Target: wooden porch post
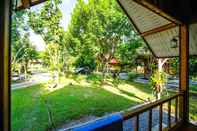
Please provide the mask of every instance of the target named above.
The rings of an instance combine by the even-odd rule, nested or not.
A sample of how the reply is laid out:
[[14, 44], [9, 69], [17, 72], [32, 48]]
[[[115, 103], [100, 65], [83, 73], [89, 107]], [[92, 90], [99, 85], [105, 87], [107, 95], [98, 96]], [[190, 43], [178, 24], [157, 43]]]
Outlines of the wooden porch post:
[[10, 0], [1, 0], [0, 9], [0, 130], [3, 131], [9, 131], [10, 129], [10, 107], [10, 88], [9, 90], [10, 84], [10, 79], [9, 81], [10, 75], [10, 66], [9, 61], [10, 55], [9, 53], [10, 49], [9, 45], [10, 41], [10, 35], [9, 37], [10, 29], [10, 17], [11, 7]]
[[188, 25], [182, 24], [184, 25], [180, 25], [180, 48], [180, 55], [179, 53], [180, 59], [179, 57], [180, 65], [180, 77], [179, 90], [184, 92], [184, 95], [183, 102], [180, 103], [180, 114], [182, 117], [184, 122], [187, 122], [189, 119], [189, 96], [188, 92], [189, 86], [189, 71], [188, 67], [189, 55], [189, 29]]

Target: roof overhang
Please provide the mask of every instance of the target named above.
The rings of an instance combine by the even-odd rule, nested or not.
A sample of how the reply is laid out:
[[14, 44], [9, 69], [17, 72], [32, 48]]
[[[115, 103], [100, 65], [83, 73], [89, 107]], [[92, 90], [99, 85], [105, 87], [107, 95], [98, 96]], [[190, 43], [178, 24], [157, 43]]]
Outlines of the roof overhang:
[[[179, 56], [180, 26], [183, 22], [189, 24], [189, 31], [190, 37], [189, 35], [190, 46], [189, 44], [190, 55], [197, 55], [197, 24], [194, 23], [197, 21], [197, 15], [196, 0], [179, 0], [177, 3], [177, 0], [117, 0], [119, 4], [132, 23], [139, 34], [143, 39], [151, 51], [154, 56], [159, 58], [170, 57], [175, 57]], [[30, 7], [42, 3], [48, 0], [17, 0], [17, 10], [25, 9]], [[173, 42], [177, 42], [177, 46], [172, 46]]]
[[[145, 42], [148, 46], [154, 56], [160, 58], [178, 57], [179, 55], [179, 51], [180, 31], [180, 26], [182, 23], [177, 17], [173, 17], [165, 12], [159, 8], [157, 7], [162, 7], [162, 5], [155, 6], [152, 2], [154, 0], [117, 0], [124, 12], [125, 12], [132, 23]], [[197, 55], [197, 36], [194, 35], [197, 33], [197, 24], [191, 24], [189, 25], [190, 35], [190, 55]], [[166, 0], [162, 2], [170, 2]]]

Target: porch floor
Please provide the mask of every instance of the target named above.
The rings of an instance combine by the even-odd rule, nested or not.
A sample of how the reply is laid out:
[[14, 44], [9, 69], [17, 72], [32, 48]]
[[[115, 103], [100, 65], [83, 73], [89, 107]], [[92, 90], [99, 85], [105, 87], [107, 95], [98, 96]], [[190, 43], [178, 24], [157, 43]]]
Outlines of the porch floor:
[[197, 126], [193, 126], [195, 125], [188, 123], [190, 124], [183, 124], [179, 129], [178, 127], [177, 131], [197, 131]]

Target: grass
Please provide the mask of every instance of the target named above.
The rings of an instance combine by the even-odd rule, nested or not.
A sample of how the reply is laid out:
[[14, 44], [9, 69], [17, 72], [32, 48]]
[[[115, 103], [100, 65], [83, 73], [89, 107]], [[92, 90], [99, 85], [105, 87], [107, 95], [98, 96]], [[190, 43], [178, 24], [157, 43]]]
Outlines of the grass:
[[[101, 80], [99, 76], [90, 75], [86, 77], [84, 76], [76, 76], [62, 80], [64, 84], [61, 84], [61, 87], [53, 89], [49, 89], [46, 84], [41, 84], [33, 86], [28, 88], [17, 90], [12, 91], [12, 131], [40, 131], [49, 130], [52, 126], [49, 120], [47, 107], [44, 100], [46, 100], [50, 108], [55, 126], [56, 127], [60, 126], [72, 120], [76, 120], [85, 116], [91, 115], [96, 116], [102, 116], [106, 114], [123, 110], [143, 102], [146, 98], [152, 98], [152, 90], [149, 85], [136, 83], [135, 82], [121, 81], [115, 82], [111, 79], [108, 79], [102, 87], [99, 80]], [[191, 118], [197, 120], [196, 112], [197, 106], [197, 102], [194, 97], [190, 97], [190, 114]]]
[[[75, 120], [88, 115], [98, 116], [102, 116], [106, 114], [123, 110], [135, 105], [139, 104], [143, 98], [148, 97], [152, 97], [149, 95], [150, 91], [147, 86], [131, 82], [129, 83], [122, 81], [120, 83], [120, 87], [116, 88], [110, 85], [99, 86], [97, 82], [95, 85], [95, 79], [88, 78], [85, 83], [83, 78], [78, 78], [76, 82], [69, 82], [63, 87], [57, 90], [48, 90], [45, 84], [41, 84], [33, 86], [28, 88], [17, 90], [12, 91], [12, 131], [41, 131], [48, 130], [52, 127], [49, 121], [47, 109], [44, 100], [47, 100], [48, 104], [50, 107], [55, 125], [57, 127], [70, 121], [71, 120]], [[89, 83], [89, 85], [86, 84]]]
[[195, 85], [190, 85], [189, 90], [190, 90], [189, 93], [190, 91], [189, 105], [190, 115], [190, 119], [194, 121], [197, 121], [197, 86]]
[[192, 93], [197, 94], [197, 85], [190, 85], [189, 88], [189, 92]]

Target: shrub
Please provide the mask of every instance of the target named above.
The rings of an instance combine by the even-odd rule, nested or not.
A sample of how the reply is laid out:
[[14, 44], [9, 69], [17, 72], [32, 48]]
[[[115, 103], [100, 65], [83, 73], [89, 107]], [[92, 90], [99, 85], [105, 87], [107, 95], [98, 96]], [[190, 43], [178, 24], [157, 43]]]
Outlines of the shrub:
[[91, 74], [87, 76], [86, 79], [87, 81], [91, 81], [95, 82], [103, 80], [102, 79], [102, 77], [100, 75], [96, 74]]

